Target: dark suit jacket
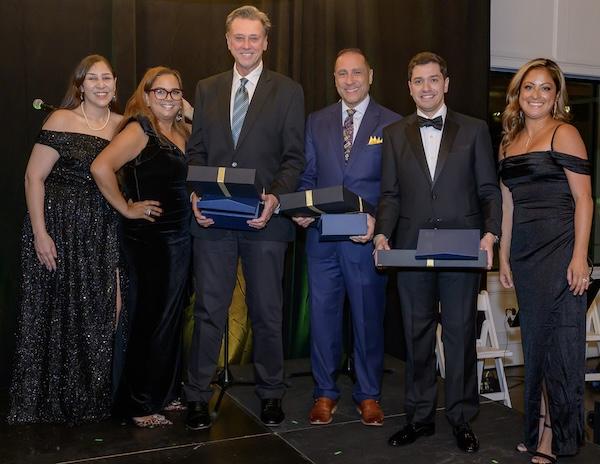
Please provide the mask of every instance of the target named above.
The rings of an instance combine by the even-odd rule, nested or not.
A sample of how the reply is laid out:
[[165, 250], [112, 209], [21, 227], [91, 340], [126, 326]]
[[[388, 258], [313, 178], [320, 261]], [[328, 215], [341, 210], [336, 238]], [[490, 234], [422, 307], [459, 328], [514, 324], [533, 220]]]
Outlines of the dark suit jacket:
[[342, 185], [362, 197], [376, 208], [380, 193], [382, 131], [384, 127], [400, 119], [399, 115], [379, 105], [371, 98], [354, 141], [348, 163], [344, 161], [343, 140], [342, 109], [341, 101], [309, 115], [307, 122], [305, 152], [306, 166], [299, 185], [302, 190]]
[[438, 156], [434, 178], [432, 180], [427, 164], [417, 120], [415, 113], [386, 128], [383, 133], [382, 192], [379, 204], [375, 234], [382, 234], [391, 239], [393, 248], [416, 249], [419, 228], [479, 228], [482, 234], [489, 232], [500, 236], [501, 228], [501, 197], [489, 131], [484, 121], [448, 110]]
[[[278, 197], [281, 193], [295, 192], [304, 164], [304, 98], [301, 86], [289, 78], [264, 68], [261, 74], [247, 112], [236, 148], [233, 144], [230, 122], [230, 104], [233, 70], [228, 71], [199, 81], [196, 88], [193, 127], [187, 150], [191, 164], [256, 169], [258, 182], [262, 189]], [[286, 241], [294, 240], [294, 228], [292, 222], [284, 216], [274, 215], [265, 228], [258, 231], [242, 232], [247, 239]], [[223, 230], [200, 227], [192, 218], [191, 231], [193, 236], [213, 239], [223, 235]]]

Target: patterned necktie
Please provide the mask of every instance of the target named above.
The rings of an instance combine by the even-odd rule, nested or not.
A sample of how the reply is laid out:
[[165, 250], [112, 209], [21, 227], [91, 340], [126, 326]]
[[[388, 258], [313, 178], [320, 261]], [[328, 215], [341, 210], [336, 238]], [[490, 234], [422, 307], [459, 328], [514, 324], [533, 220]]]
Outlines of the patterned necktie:
[[247, 89], [245, 87], [249, 79], [243, 77], [240, 80], [240, 86], [236, 92], [234, 100], [232, 120], [231, 123], [232, 136], [234, 147], [236, 147], [243, 124], [249, 105], [249, 98]]
[[353, 123], [353, 116], [356, 111], [355, 109], [348, 109], [347, 112], [348, 115], [344, 121], [343, 126], [343, 140], [344, 158], [346, 163], [348, 162], [353, 142], [353, 134], [354, 130]]

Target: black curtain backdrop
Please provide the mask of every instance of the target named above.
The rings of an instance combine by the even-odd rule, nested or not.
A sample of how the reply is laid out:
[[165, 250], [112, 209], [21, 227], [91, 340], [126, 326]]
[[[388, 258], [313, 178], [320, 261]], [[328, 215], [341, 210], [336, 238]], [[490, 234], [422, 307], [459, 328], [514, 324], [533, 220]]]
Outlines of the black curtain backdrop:
[[[374, 69], [374, 83], [370, 92], [377, 101], [402, 114], [413, 113], [414, 107], [407, 89], [406, 65], [411, 56], [422, 50], [433, 50], [445, 57], [449, 64], [450, 88], [447, 103], [456, 110], [485, 119], [487, 115], [489, 58], [489, 0], [278, 0], [250, 2], [206, 0], [2, 0], [0, 7], [0, 51], [3, 60], [0, 85], [4, 109], [0, 126], [2, 146], [0, 229], [0, 389], [4, 390], [8, 383], [13, 350], [18, 289], [20, 229], [25, 211], [23, 176], [29, 154], [45, 115], [31, 109], [31, 101], [37, 96], [52, 104], [58, 104], [64, 94], [69, 74], [80, 59], [89, 53], [100, 53], [111, 60], [118, 74], [118, 93], [122, 106], [147, 67], [162, 64], [176, 68], [183, 74], [185, 95], [192, 100], [196, 80], [232, 67], [232, 62], [224, 39], [224, 21], [228, 12], [245, 3], [252, 3], [269, 14], [273, 24], [265, 59], [266, 65], [297, 80], [304, 86], [307, 113], [332, 103], [338, 99], [331, 71], [336, 53], [340, 48], [359, 47], [365, 51]], [[298, 292], [290, 278], [302, 273], [302, 259], [291, 259], [286, 286], [290, 302], [287, 312], [292, 325]], [[398, 315], [390, 310], [388, 327], [398, 324]], [[388, 345], [388, 351], [397, 352], [402, 348], [393, 343]], [[296, 255], [301, 257], [302, 247], [297, 243]]]

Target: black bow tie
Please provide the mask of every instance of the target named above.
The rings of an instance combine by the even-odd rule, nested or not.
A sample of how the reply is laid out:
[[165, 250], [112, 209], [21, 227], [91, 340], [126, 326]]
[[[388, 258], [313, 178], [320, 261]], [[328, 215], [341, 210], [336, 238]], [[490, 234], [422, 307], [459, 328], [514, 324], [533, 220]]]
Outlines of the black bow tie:
[[442, 116], [439, 116], [435, 118], [431, 119], [426, 118], [419, 116], [417, 116], [419, 127], [432, 127], [438, 130], [442, 130], [443, 126], [443, 121]]

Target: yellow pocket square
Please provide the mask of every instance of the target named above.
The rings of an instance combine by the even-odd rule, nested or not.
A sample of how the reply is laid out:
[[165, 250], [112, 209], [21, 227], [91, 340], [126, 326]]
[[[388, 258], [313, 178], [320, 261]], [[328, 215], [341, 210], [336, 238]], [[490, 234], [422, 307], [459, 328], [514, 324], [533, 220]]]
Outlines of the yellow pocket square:
[[370, 136], [369, 140], [368, 145], [372, 145], [381, 144], [383, 143], [383, 139], [382, 137]]

